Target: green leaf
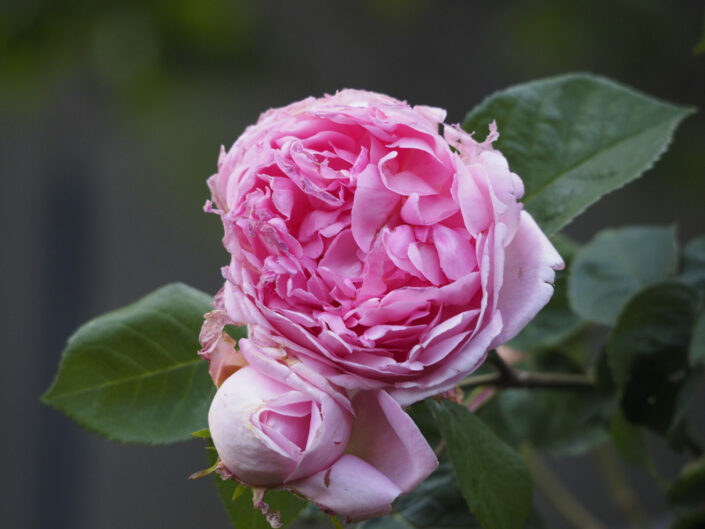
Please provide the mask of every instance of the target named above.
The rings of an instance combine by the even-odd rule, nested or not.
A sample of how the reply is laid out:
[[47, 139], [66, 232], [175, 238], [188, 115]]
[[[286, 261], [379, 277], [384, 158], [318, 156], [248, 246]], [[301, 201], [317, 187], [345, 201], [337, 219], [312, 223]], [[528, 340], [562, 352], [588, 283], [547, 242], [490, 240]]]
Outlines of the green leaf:
[[[614, 379], [618, 386], [623, 386], [633, 378], [632, 368], [641, 360], [659, 356], [668, 356], [675, 361], [682, 356], [688, 345], [697, 305], [697, 296], [693, 290], [676, 282], [667, 282], [648, 287], [631, 298], [620, 314], [607, 343], [607, 354]], [[678, 361], [674, 362], [680, 369], [684, 362]], [[666, 371], [660, 375], [665, 376]]]
[[694, 110], [662, 102], [606, 79], [586, 74], [570, 74], [515, 86], [491, 95], [469, 113], [463, 125], [464, 130], [484, 132], [492, 120], [496, 120], [500, 136], [495, 146], [507, 157], [511, 169], [521, 177], [525, 186], [524, 204], [547, 234], [553, 234], [605, 194], [618, 188], [635, 179], [652, 166], [666, 148], [678, 123]]
[[529, 440], [535, 447], [556, 457], [574, 456], [588, 451], [608, 439], [609, 417], [614, 408], [614, 397], [601, 395], [594, 391], [506, 389], [501, 391], [496, 398], [507, 429], [513, 436], [512, 445], [518, 448], [522, 442]]
[[532, 484], [528, 468], [520, 455], [500, 439], [475, 415], [471, 413], [464, 407], [446, 400], [439, 402], [429, 400], [428, 404], [447, 444], [447, 450], [462, 492], [472, 512], [485, 529], [517, 529], [522, 527], [531, 511], [532, 491]]
[[685, 466], [675, 481], [670, 485], [667, 495], [669, 504], [676, 514], [676, 518], [670, 528], [675, 529], [698, 529], [703, 527], [705, 523], [705, 487], [705, 454], [698, 459]]
[[691, 366], [701, 365], [705, 365], [705, 309], [701, 308], [695, 323], [691, 340], [689, 347], [689, 359]]
[[701, 291], [705, 291], [705, 235], [691, 240], [687, 243], [683, 250], [683, 254], [682, 259], [683, 263], [681, 277], [683, 281]]
[[405, 410], [407, 413], [413, 420], [416, 425], [420, 430], [430, 446], [434, 447], [438, 445], [442, 440], [441, 434], [428, 406], [422, 401], [410, 405]]
[[442, 464], [436, 471], [412, 492], [401, 497], [394, 504], [391, 515], [359, 523], [356, 529], [480, 529], [480, 524], [470, 512], [458, 486], [450, 464]]
[[197, 438], [210, 439], [211, 437], [210, 430], [207, 428], [203, 428], [205, 429], [198, 430], [191, 433], [192, 436]]
[[245, 325], [241, 326], [237, 326], [232, 324], [228, 324], [224, 326], [224, 330], [229, 336], [235, 340], [235, 343], [238, 343], [239, 339], [247, 337], [247, 326]]
[[[253, 508], [253, 493], [252, 488], [248, 487], [238, 490], [242, 485], [234, 480], [224, 480], [214, 472], [215, 485], [232, 524], [235, 529], [271, 529], [270, 525], [260, 510]], [[282, 527], [286, 527], [297, 518], [306, 505], [306, 501], [287, 491], [278, 491], [270, 490], [265, 493], [264, 501], [270, 506], [270, 512], [279, 511]], [[209, 463], [214, 464], [218, 458], [215, 450], [208, 450]], [[213, 447], [212, 442], [209, 441], [207, 447]]]
[[571, 268], [568, 284], [568, 297], [575, 312], [587, 320], [609, 325], [613, 324], [623, 305], [633, 294], [645, 287], [675, 275], [677, 266], [677, 245], [674, 227], [629, 227], [618, 229], [610, 229], [602, 231], [588, 244], [579, 251]]
[[684, 399], [690, 397], [692, 384], [688, 371], [687, 351], [698, 301], [697, 293], [681, 283], [669, 282], [648, 287], [631, 298], [620, 314], [609, 338], [606, 349], [614, 381], [621, 390], [621, 404], [626, 417], [631, 422], [645, 425], [662, 434], [673, 433], [675, 415], [683, 416]]
[[610, 429], [611, 440], [616, 451], [624, 460], [632, 464], [646, 469], [653, 473], [656, 472], [656, 468], [648, 448], [645, 437], [641, 428], [629, 422], [619, 408], [612, 418]]
[[62, 411], [80, 424], [113, 440], [142, 443], [167, 443], [191, 439], [191, 432], [207, 427], [207, 411], [215, 390], [208, 374], [208, 364], [196, 354], [199, 348], [198, 335], [205, 313], [210, 310], [211, 296], [182, 284], [171, 284], [160, 289], [133, 304], [99, 317], [81, 326], [70, 339], [63, 353], [57, 376], [52, 386], [42, 398], [44, 402]]
[[[481, 527], [478, 521], [469, 511], [458, 485], [450, 464], [442, 463], [435, 472], [413, 491], [400, 497], [394, 504], [392, 513], [386, 516], [359, 523], [355, 529], [477, 529]], [[546, 526], [536, 510], [532, 510], [522, 529], [541, 529]]]

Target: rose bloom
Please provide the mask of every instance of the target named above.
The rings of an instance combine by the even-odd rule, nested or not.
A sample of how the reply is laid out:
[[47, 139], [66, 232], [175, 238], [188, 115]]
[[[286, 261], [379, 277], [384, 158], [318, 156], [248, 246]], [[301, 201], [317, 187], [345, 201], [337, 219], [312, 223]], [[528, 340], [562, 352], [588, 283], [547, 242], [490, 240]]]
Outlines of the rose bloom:
[[[233, 479], [257, 488], [273, 488], [291, 490], [316, 504], [327, 512], [343, 514], [350, 522], [389, 513], [393, 501], [399, 494], [411, 491], [437, 467], [438, 461], [418, 428], [395, 400], [382, 390], [360, 391], [351, 399], [343, 392], [277, 347], [268, 346], [250, 339], [241, 339], [239, 355], [247, 364], [235, 370], [220, 386], [209, 410], [209, 430], [221, 461], [219, 471], [223, 477]], [[264, 510], [275, 527], [279, 524], [262, 500], [256, 504]], [[223, 355], [209, 356], [212, 365], [223, 360]]]
[[562, 259], [518, 200], [523, 194], [523, 183], [492, 143], [498, 136], [493, 123], [488, 138], [481, 144], [456, 126], [444, 126], [445, 110], [408, 104], [384, 95], [347, 89], [333, 96], [307, 99], [263, 114], [220, 158], [217, 172], [208, 181], [215, 207], [209, 202], [205, 208], [220, 214], [225, 229], [224, 244], [233, 259], [225, 269], [224, 306], [232, 320], [258, 326], [295, 357], [336, 384], [349, 389], [385, 389], [403, 405], [449, 389], [483, 363], [487, 350], [513, 338], [552, 296], [554, 271], [563, 267]]

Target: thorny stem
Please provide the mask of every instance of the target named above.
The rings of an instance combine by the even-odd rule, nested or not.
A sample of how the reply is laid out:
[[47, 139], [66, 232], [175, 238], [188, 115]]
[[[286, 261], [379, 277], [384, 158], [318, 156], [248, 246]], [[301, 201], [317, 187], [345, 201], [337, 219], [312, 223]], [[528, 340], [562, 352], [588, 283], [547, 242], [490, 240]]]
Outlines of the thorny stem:
[[488, 353], [487, 361], [496, 369], [496, 373], [469, 377], [462, 381], [459, 386], [463, 388], [471, 388], [480, 386], [491, 385], [501, 387], [534, 388], [573, 389], [593, 389], [596, 383], [589, 375], [570, 373], [532, 372], [515, 370], [504, 361], [494, 349]]

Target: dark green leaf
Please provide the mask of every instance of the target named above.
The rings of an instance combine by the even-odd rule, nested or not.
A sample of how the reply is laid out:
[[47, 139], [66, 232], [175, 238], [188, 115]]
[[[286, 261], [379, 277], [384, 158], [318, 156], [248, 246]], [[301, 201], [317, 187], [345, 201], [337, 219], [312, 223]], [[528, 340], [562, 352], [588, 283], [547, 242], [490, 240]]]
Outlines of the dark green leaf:
[[[449, 464], [441, 464], [437, 470], [418, 487], [410, 493], [402, 496], [394, 503], [392, 514], [357, 524], [356, 529], [477, 529], [481, 527], [478, 521], [470, 512], [457, 484], [452, 468]], [[541, 517], [536, 510], [532, 510], [522, 529], [543, 529], [545, 525]]]
[[[697, 296], [694, 291], [686, 286], [673, 282], [666, 282], [646, 288], [630, 299], [620, 314], [609, 338], [607, 352], [613, 376], [618, 386], [622, 386], [633, 378], [632, 369], [639, 361], [650, 357], [669, 356], [677, 370], [683, 367], [682, 358], [689, 342], [697, 304]], [[665, 377], [668, 371], [660, 373]]]
[[[260, 510], [253, 508], [253, 490], [248, 486], [233, 502], [233, 497], [240, 483], [230, 480], [224, 480], [218, 475], [214, 473], [214, 478], [218, 493], [228, 514], [230, 521], [235, 529], [271, 529], [270, 525]], [[270, 506], [270, 512], [279, 511], [283, 528], [295, 520], [306, 506], [307, 502], [287, 491], [267, 491], [263, 500]], [[217, 458], [216, 450], [208, 450], [209, 463], [214, 464]], [[207, 445], [213, 447], [212, 442]]]
[[670, 529], [702, 529], [705, 525], [705, 507], [700, 507], [678, 516], [676, 520], [671, 524]]
[[408, 413], [422, 433], [430, 446], [434, 447], [438, 445], [442, 440], [440, 432], [436, 423], [428, 407], [423, 401], [414, 404], [406, 408], [406, 412]]
[[234, 339], [237, 344], [240, 338], [247, 338], [247, 326], [238, 326], [230, 324], [224, 326], [224, 330], [230, 337]]
[[99, 317], [82, 326], [69, 340], [61, 361], [56, 379], [43, 398], [44, 402], [57, 408], [85, 427], [118, 441], [146, 443], [166, 443], [191, 439], [191, 432], [207, 426], [207, 411], [215, 389], [208, 374], [208, 364], [197, 355], [199, 347], [198, 336], [204, 314], [210, 310], [210, 296], [183, 284], [172, 284], [160, 289], [131, 305]]
[[698, 297], [694, 291], [683, 284], [673, 282], [655, 285], [647, 288], [630, 299], [620, 314], [607, 343], [608, 359], [615, 382], [621, 390], [621, 404], [626, 417], [630, 422], [645, 425], [662, 434], [672, 433], [675, 426], [673, 419], [683, 415], [684, 396], [681, 392], [690, 393], [687, 353]]
[[523, 441], [530, 441], [537, 448], [556, 457], [575, 455], [586, 452], [605, 441], [608, 437], [609, 417], [614, 407], [614, 399], [609, 396], [604, 396], [592, 391], [504, 389], [494, 398], [495, 406], [486, 406], [477, 413], [483, 420], [487, 418], [488, 423], [499, 436], [517, 449]]
[[496, 146], [508, 159], [511, 169], [523, 179], [525, 186], [524, 204], [546, 233], [553, 234], [606, 193], [614, 190], [633, 180], [650, 168], [666, 148], [678, 123], [692, 111], [648, 97], [604, 78], [583, 74], [570, 74], [515, 86], [490, 96], [469, 113], [463, 125], [465, 130], [483, 133], [492, 120], [496, 120], [500, 136]]
[[705, 455], [689, 464], [683, 469], [678, 477], [671, 485], [668, 490], [668, 502], [676, 514], [675, 520], [670, 529], [699, 529], [705, 526]]
[[682, 258], [683, 262], [681, 278], [688, 284], [705, 292], [705, 235], [691, 240], [684, 246]]
[[611, 439], [616, 451], [622, 458], [628, 462], [646, 469], [652, 472], [656, 471], [655, 465], [648, 448], [644, 434], [640, 427], [629, 422], [624, 416], [620, 409], [617, 409], [612, 419], [610, 429]]
[[692, 367], [700, 364], [705, 364], [705, 311], [702, 307], [696, 319], [689, 347], [689, 360]]
[[702, 504], [705, 497], [705, 454], [698, 459], [685, 466], [677, 478], [671, 485], [668, 490], [668, 499], [670, 504], [675, 506], [692, 507]]
[[447, 444], [447, 450], [462, 492], [472, 512], [485, 529], [517, 529], [523, 526], [531, 510], [532, 486], [529, 470], [521, 457], [510, 447], [501, 440], [475, 415], [471, 413], [464, 407], [446, 400], [439, 402], [429, 400], [428, 404]]
[[576, 313], [588, 320], [609, 325], [613, 324], [620, 310], [629, 297], [644, 287], [675, 275], [677, 264], [677, 251], [675, 231], [673, 227], [630, 227], [602, 231], [577, 254], [570, 271], [568, 296], [571, 304]]
[[412, 492], [399, 498], [394, 505], [393, 514], [358, 524], [357, 529], [467, 529], [480, 528], [478, 521], [471, 514], [457, 484], [451, 466], [443, 463], [434, 473]]
[[672, 447], [679, 450], [685, 449], [686, 445], [682, 436], [687, 435], [687, 425], [686, 423], [692, 402], [701, 384], [703, 371], [701, 367], [688, 371], [684, 380], [679, 384], [675, 399], [672, 418], [667, 434], [671, 442]]

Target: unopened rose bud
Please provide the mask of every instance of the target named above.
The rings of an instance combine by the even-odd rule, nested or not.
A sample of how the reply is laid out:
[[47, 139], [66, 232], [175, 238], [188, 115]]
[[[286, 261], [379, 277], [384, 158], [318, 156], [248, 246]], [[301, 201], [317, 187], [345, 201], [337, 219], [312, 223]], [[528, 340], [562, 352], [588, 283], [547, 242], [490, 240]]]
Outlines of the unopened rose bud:
[[412, 490], [435, 469], [438, 463], [431, 449], [412, 420], [386, 392], [379, 390], [358, 392], [353, 399], [299, 362], [289, 363], [272, 359], [273, 352], [262, 353], [259, 349], [266, 349], [246, 339], [239, 342], [249, 365], [238, 370], [221, 385], [212, 403], [209, 414], [210, 432], [226, 475], [250, 486], [291, 490], [315, 503], [326, 511], [341, 514], [352, 520], [362, 519], [386, 513], [398, 495]]

